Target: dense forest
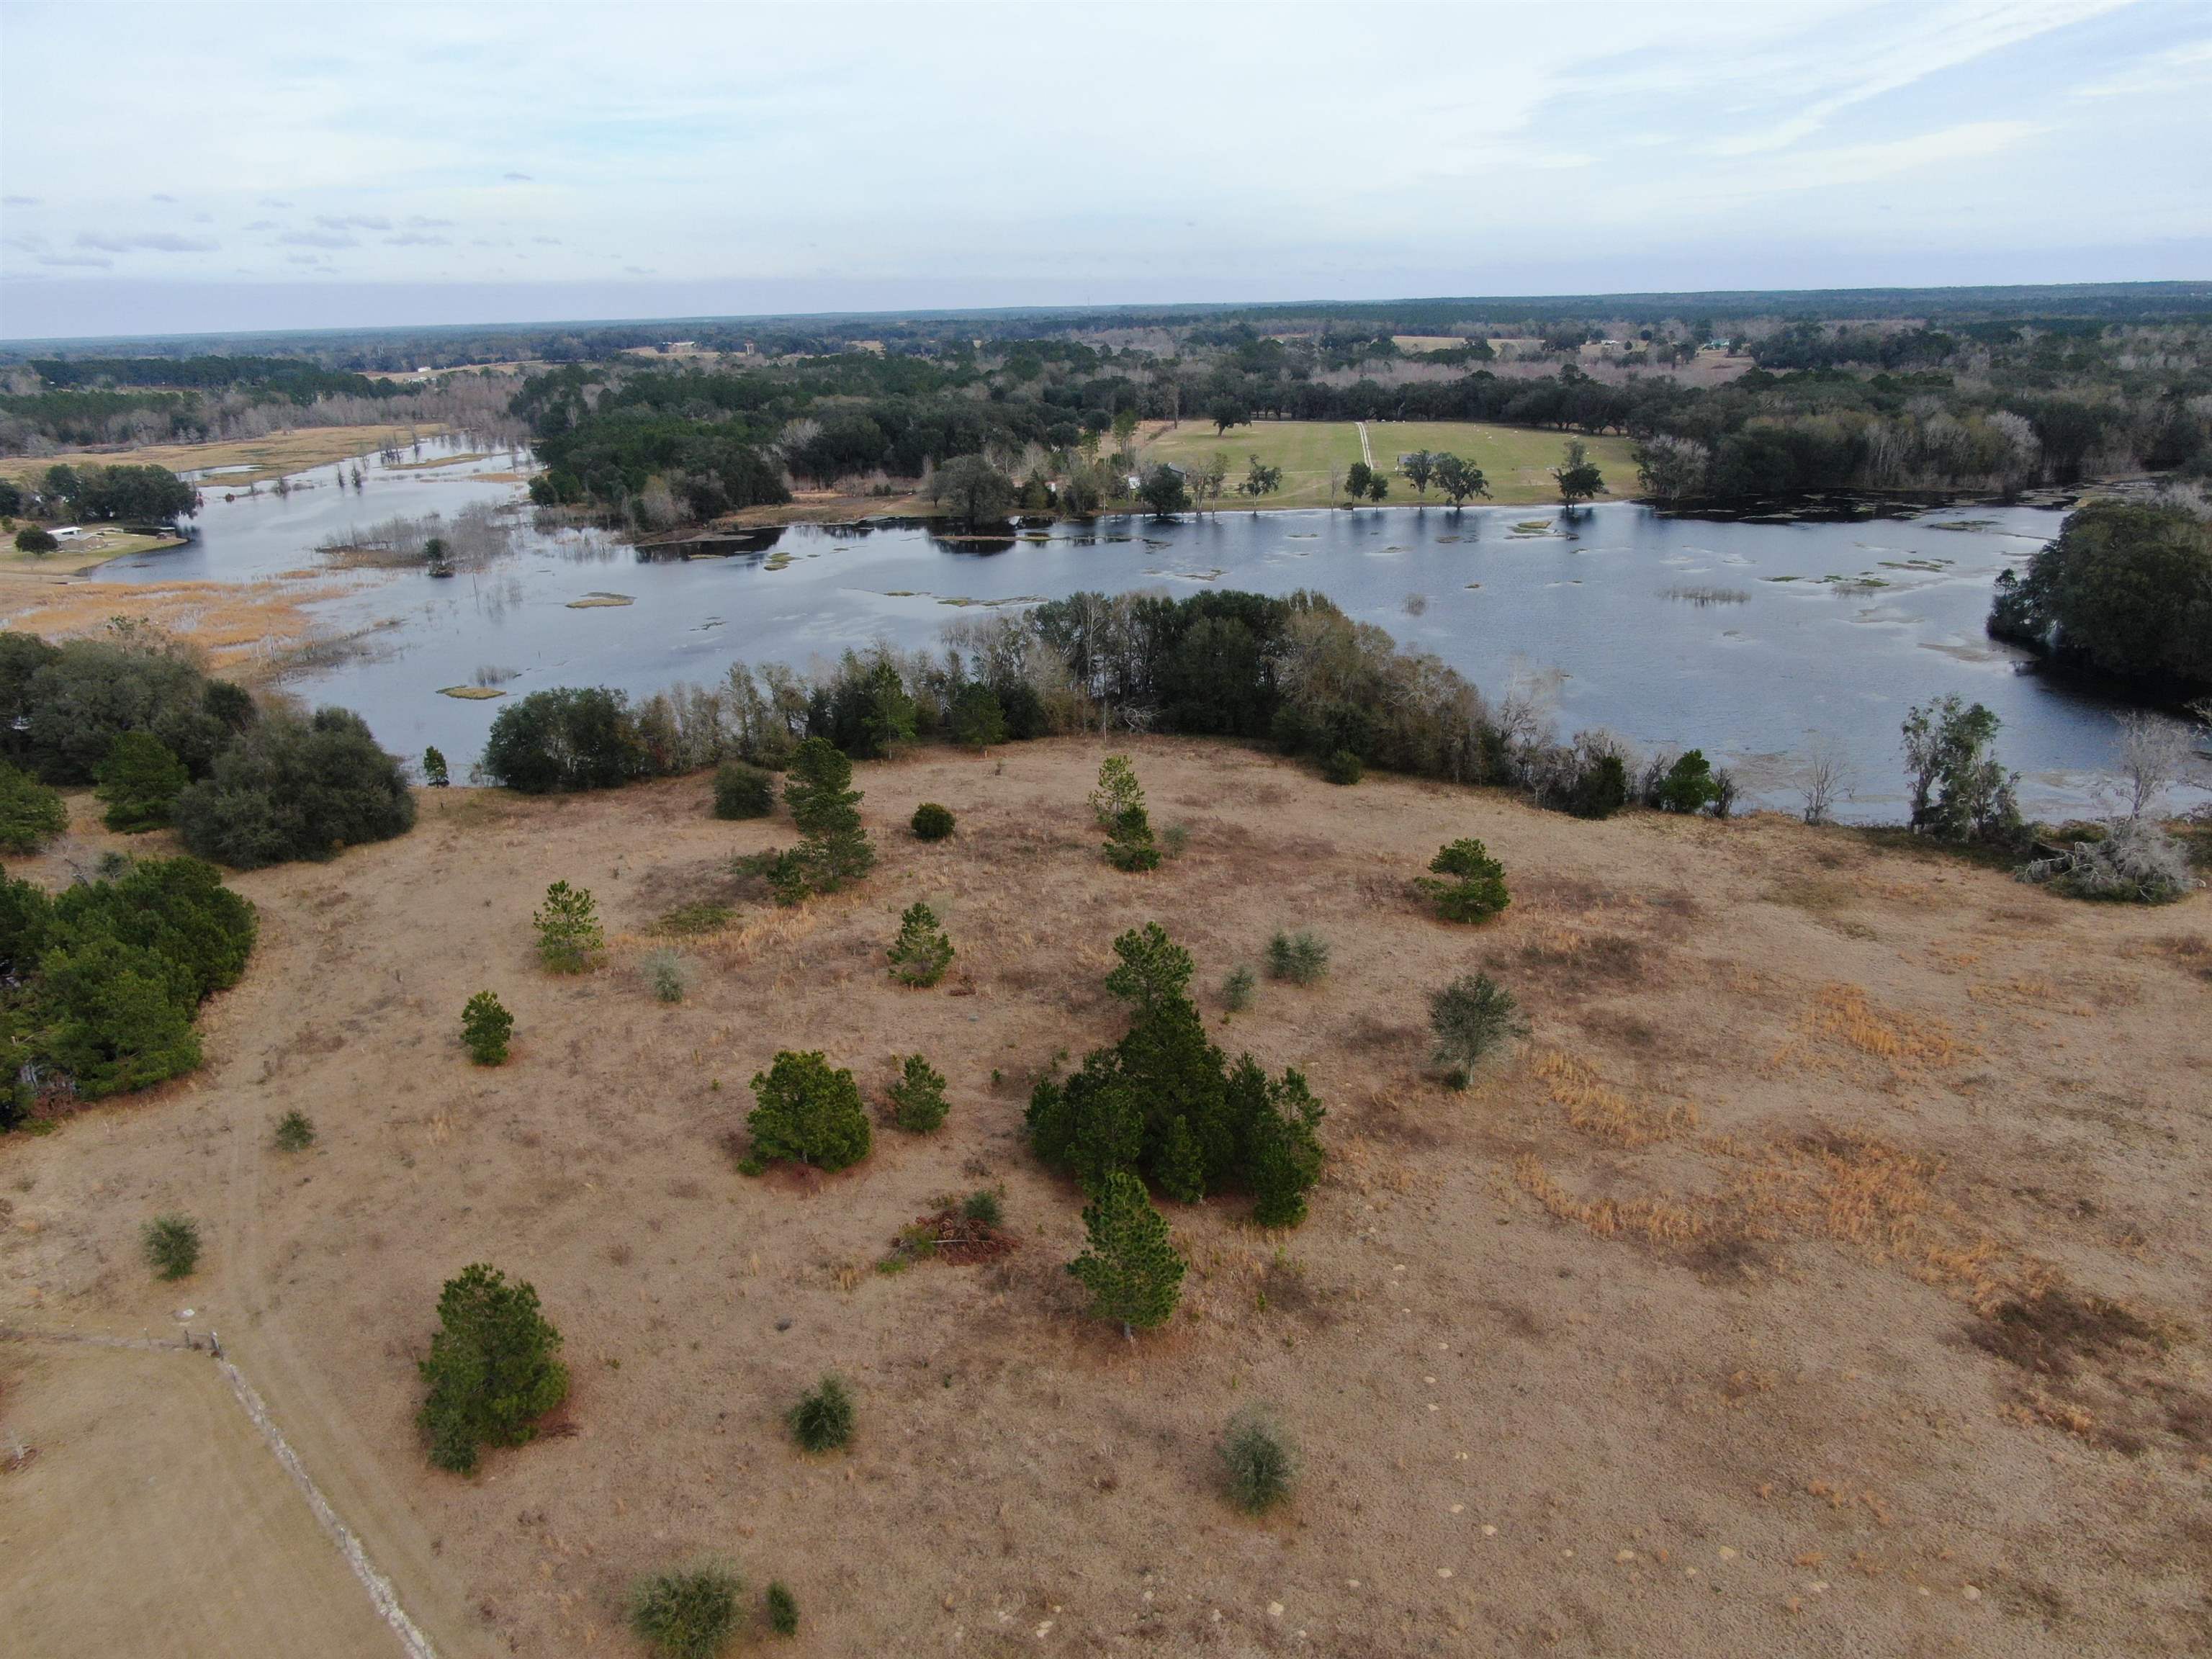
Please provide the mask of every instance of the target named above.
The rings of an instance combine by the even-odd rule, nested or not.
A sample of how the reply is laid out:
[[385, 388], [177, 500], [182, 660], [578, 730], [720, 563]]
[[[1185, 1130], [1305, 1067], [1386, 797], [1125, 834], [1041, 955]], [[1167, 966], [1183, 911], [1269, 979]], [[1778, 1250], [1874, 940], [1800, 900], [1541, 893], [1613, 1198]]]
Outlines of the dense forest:
[[[1636, 440], [1643, 493], [1675, 505], [1725, 504], [1822, 492], [2013, 494], [2138, 471], [2212, 471], [2212, 285], [2170, 283], [2063, 288], [1404, 301], [1358, 304], [736, 319], [402, 331], [145, 343], [131, 355], [61, 349], [0, 368], [0, 450], [43, 453], [70, 446], [237, 435], [298, 423], [439, 420], [508, 438], [526, 431], [547, 469], [540, 501], [592, 504], [646, 528], [786, 499], [793, 486], [903, 495], [957, 457], [980, 456], [1005, 482], [1003, 505], [1097, 510], [1126, 491], [1127, 467], [1101, 466], [1139, 420], [1487, 421]], [[377, 380], [378, 373], [460, 362], [502, 365], [431, 379]]]

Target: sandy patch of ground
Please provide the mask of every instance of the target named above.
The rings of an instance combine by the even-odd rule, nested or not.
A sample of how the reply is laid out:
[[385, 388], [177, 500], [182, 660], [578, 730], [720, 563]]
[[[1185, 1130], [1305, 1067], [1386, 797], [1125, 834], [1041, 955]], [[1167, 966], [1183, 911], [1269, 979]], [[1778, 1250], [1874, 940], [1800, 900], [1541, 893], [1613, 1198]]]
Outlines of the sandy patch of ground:
[[[447, 1654], [625, 1652], [621, 1597], [636, 1575], [706, 1552], [797, 1590], [807, 1654], [958, 1652], [2183, 1655], [2212, 1643], [2212, 1391], [2204, 1337], [2212, 1271], [2212, 1047], [2205, 899], [2154, 913], [2073, 904], [1991, 873], [1779, 820], [1576, 822], [1487, 793], [1390, 779], [1338, 790], [1262, 755], [1180, 740], [1134, 745], [1156, 823], [1188, 827], [1188, 851], [1149, 878], [1104, 868], [1084, 803], [1101, 750], [1074, 739], [858, 768], [883, 863], [856, 893], [780, 913], [726, 874], [730, 856], [789, 840], [789, 824], [714, 823], [703, 777], [564, 801], [437, 791], [404, 841], [237, 878], [264, 922], [252, 970], [204, 1016], [210, 1065], [191, 1081], [0, 1144], [0, 1317], [136, 1334], [177, 1301], [137, 1260], [135, 1229], [165, 1207], [198, 1214], [210, 1247], [191, 1291], [326, 1492]], [[1079, 1196], [1030, 1158], [1019, 1120], [1030, 1079], [1121, 1028], [1101, 981], [1116, 932], [1158, 917], [1195, 952], [1207, 1022], [1227, 1048], [1305, 1069], [1327, 1106], [1330, 1170], [1300, 1231], [1254, 1231], [1237, 1201], [1165, 1208], [1193, 1267], [1182, 1313], [1133, 1347], [1079, 1316]], [[493, 1456], [471, 1482], [427, 1468], [410, 1421], [439, 1282], [477, 1258], [532, 1279], [567, 1339], [572, 1432]], [[744, 1083], [780, 1048], [823, 1048], [878, 1098], [900, 1054], [921, 1050], [951, 1079], [948, 1126], [927, 1139], [884, 1129], [865, 1164], [826, 1181], [738, 1177], [728, 1146], [751, 1102]], [[1425, 992], [1486, 965], [1522, 998], [1528, 1042], [1459, 1096], [1424, 1078]], [[1304, 1481], [1287, 1511], [1254, 1523], [1219, 1498], [1213, 1443], [1224, 1419], [1268, 1402], [1304, 1448]], [[988, 1266], [872, 1267], [938, 1195], [997, 1182], [1020, 1249]], [[1516, 902], [1481, 931], [1432, 921], [1406, 890], [1438, 843], [1473, 833], [1506, 862]], [[595, 890], [615, 939], [607, 966], [574, 981], [534, 967], [527, 916], [556, 877]], [[1285, 926], [1332, 942], [1330, 976], [1224, 1016], [1214, 988]], [[778, 1426], [793, 1396], [833, 1366], [854, 1382], [860, 1428], [849, 1455], [802, 1459]], [[881, 951], [915, 898], [939, 908], [960, 956], [934, 991], [895, 988]], [[512, 1063], [473, 1069], [456, 1040], [462, 1001], [489, 986], [518, 1016]], [[672, 944], [696, 969], [686, 1002], [654, 1002], [639, 960]], [[672, 941], [656, 924], [683, 904], [732, 904], [726, 926]], [[923, 799], [960, 815], [952, 841], [921, 846], [902, 827]], [[296, 1104], [322, 1133], [305, 1156], [270, 1150], [274, 1120]]]

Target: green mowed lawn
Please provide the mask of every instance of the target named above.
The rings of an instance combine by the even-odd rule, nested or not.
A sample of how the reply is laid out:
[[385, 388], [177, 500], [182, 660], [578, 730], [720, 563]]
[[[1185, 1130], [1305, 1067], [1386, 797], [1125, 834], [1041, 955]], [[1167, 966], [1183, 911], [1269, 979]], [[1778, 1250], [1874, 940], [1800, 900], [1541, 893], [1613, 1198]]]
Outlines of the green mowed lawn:
[[[1217, 437], [1212, 426], [1192, 421], [1171, 429], [1148, 429], [1138, 446], [1140, 464], [1201, 465], [1218, 453], [1228, 469], [1223, 506], [1244, 504], [1234, 488], [1247, 474], [1253, 455], [1284, 471], [1282, 489], [1262, 501], [1269, 507], [1328, 506], [1328, 474], [1333, 465], [1340, 475], [1363, 457], [1354, 422], [1260, 421]], [[1480, 422], [1368, 422], [1376, 465], [1392, 477], [1389, 503], [1402, 504], [1421, 499], [1397, 470], [1397, 457], [1419, 449], [1455, 453], [1484, 469], [1493, 502], [1510, 505], [1557, 501], [1557, 489], [1549, 470], [1561, 460], [1567, 438], [1556, 432]], [[1609, 498], [1634, 494], [1636, 476], [1632, 442], [1623, 437], [1611, 436], [1583, 440], [1606, 481]], [[1440, 500], [1432, 485], [1429, 500]]]

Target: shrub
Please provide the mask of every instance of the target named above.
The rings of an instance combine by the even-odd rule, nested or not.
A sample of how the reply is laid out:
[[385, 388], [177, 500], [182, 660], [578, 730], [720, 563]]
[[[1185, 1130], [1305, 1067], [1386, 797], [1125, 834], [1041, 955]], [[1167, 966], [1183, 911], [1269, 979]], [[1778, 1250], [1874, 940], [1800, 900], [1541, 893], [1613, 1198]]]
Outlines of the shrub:
[[1463, 838], [1445, 845], [1429, 864], [1433, 876], [1419, 879], [1416, 885], [1431, 897], [1441, 919], [1459, 923], [1481, 923], [1501, 913], [1510, 902], [1502, 864], [1490, 856], [1479, 839]]
[[1268, 1416], [1257, 1407], [1249, 1407], [1231, 1418], [1219, 1448], [1230, 1501], [1247, 1514], [1259, 1515], [1289, 1498], [1297, 1474], [1295, 1453], [1287, 1437]]
[[538, 934], [537, 951], [546, 968], [556, 973], [578, 973], [587, 969], [604, 945], [604, 934], [598, 919], [595, 899], [587, 889], [573, 888], [564, 880], [554, 882], [547, 890], [544, 906], [532, 916]]
[[1334, 785], [1350, 786], [1358, 784], [1364, 775], [1364, 765], [1360, 757], [1352, 750], [1341, 749], [1332, 752], [1322, 762], [1321, 769], [1323, 779]]
[[714, 779], [714, 816], [723, 820], [750, 820], [769, 816], [774, 809], [775, 780], [772, 773], [743, 761], [726, 761], [718, 768]]
[[485, 989], [473, 995], [465, 1006], [462, 1024], [462, 1039], [476, 1064], [499, 1065], [507, 1060], [514, 1019], [493, 992]]
[[799, 1626], [799, 1615], [797, 1602], [792, 1592], [781, 1582], [772, 1582], [768, 1587], [764, 1600], [765, 1613], [770, 1630], [779, 1637], [790, 1637], [797, 1634]]
[[483, 757], [483, 773], [496, 783], [528, 794], [617, 787], [648, 772], [649, 760], [624, 693], [603, 688], [554, 688], [532, 692], [501, 710], [492, 724]]
[[802, 1396], [787, 1414], [787, 1422], [794, 1440], [809, 1454], [819, 1454], [843, 1448], [848, 1443], [854, 1426], [855, 1410], [852, 1398], [842, 1380], [834, 1374], [825, 1375], [815, 1389]]
[[2119, 819], [2101, 840], [2078, 840], [2063, 854], [2027, 864], [2019, 873], [2023, 880], [2048, 883], [2056, 890], [2082, 899], [2166, 904], [2184, 896], [2197, 885], [2184, 845], [2147, 817]]
[[109, 830], [125, 834], [166, 827], [172, 820], [175, 802], [191, 781], [186, 769], [159, 739], [143, 731], [117, 732], [97, 772], [96, 795], [107, 805], [103, 822]]
[[689, 974], [684, 962], [673, 951], [659, 950], [648, 954], [642, 964], [648, 981], [657, 1000], [664, 1003], [678, 1003], [683, 1000], [688, 988]]
[[0, 763], [0, 848], [15, 854], [30, 855], [68, 829], [67, 808], [58, 792], [33, 780], [13, 767]]
[[429, 1354], [417, 1367], [428, 1391], [417, 1420], [427, 1437], [430, 1461], [439, 1468], [464, 1474], [474, 1470], [480, 1445], [519, 1445], [533, 1437], [536, 1420], [567, 1397], [568, 1374], [557, 1358], [561, 1335], [542, 1315], [535, 1289], [525, 1280], [508, 1283], [497, 1269], [475, 1263], [444, 1285], [438, 1304], [440, 1328], [432, 1338]]
[[422, 768], [426, 784], [430, 787], [443, 788], [450, 787], [450, 774], [447, 762], [441, 750], [434, 745], [425, 748]]
[[112, 624], [110, 639], [67, 641], [57, 648], [24, 635], [9, 634], [0, 674], [6, 703], [0, 707], [0, 731], [44, 781], [58, 784], [90, 783], [117, 732], [148, 731], [169, 748], [197, 778], [205, 774], [222, 749], [254, 721], [252, 700], [237, 687], [206, 679], [179, 646], [141, 623]]
[[763, 1160], [789, 1159], [836, 1171], [865, 1158], [872, 1145], [872, 1130], [850, 1070], [830, 1068], [821, 1051], [779, 1051], [768, 1072], [756, 1074], [750, 1082], [758, 1103], [747, 1119], [754, 1157]]
[[892, 976], [908, 986], [921, 988], [933, 986], [943, 978], [956, 953], [931, 908], [918, 901], [903, 913], [898, 933], [887, 952]]
[[924, 1055], [916, 1054], [904, 1059], [902, 1079], [890, 1091], [895, 1123], [902, 1129], [918, 1133], [933, 1133], [941, 1126], [949, 1109], [944, 1094], [945, 1078], [929, 1066]]
[[937, 842], [951, 836], [955, 830], [955, 818], [950, 810], [937, 803], [923, 803], [916, 807], [910, 822], [911, 832], [919, 841]]
[[1615, 752], [1595, 755], [1577, 774], [1570, 791], [1568, 809], [1574, 816], [1588, 819], [1604, 819], [1625, 807], [1630, 793], [1625, 759]]
[[1117, 817], [1104, 847], [1104, 856], [1113, 866], [1126, 872], [1140, 872], [1158, 868], [1161, 855], [1155, 843], [1146, 810], [1140, 805], [1128, 809]]
[[1241, 964], [1224, 977], [1219, 998], [1224, 1009], [1231, 1012], [1243, 1012], [1250, 1006], [1256, 984], [1256, 976], [1249, 966]]
[[203, 1247], [197, 1222], [179, 1213], [164, 1213], [147, 1223], [142, 1231], [142, 1249], [149, 1266], [161, 1279], [173, 1281], [185, 1278], [194, 1272]]
[[216, 758], [210, 776], [184, 790], [174, 804], [174, 821], [185, 845], [198, 855], [244, 870], [289, 860], [329, 859], [344, 848], [392, 838], [413, 827], [416, 806], [398, 760], [378, 746], [361, 718], [343, 709], [323, 708], [308, 720], [276, 714], [263, 718]]
[[960, 1212], [965, 1220], [994, 1229], [1001, 1228], [1004, 1224], [1003, 1205], [1000, 1194], [994, 1189], [980, 1189], [969, 1194], [963, 1201]]
[[744, 1587], [738, 1577], [716, 1565], [702, 1565], [654, 1576], [636, 1585], [630, 1596], [629, 1623], [634, 1634], [655, 1653], [669, 1659], [713, 1659], [727, 1647], [738, 1631], [738, 1599]]
[[1302, 931], [1294, 935], [1279, 931], [1272, 937], [1267, 951], [1267, 967], [1270, 977], [1305, 987], [1317, 983], [1327, 973], [1330, 952], [1328, 945], [1310, 932]]
[[1499, 1043], [1527, 1030], [1512, 995], [1483, 973], [1457, 978], [1430, 995], [1430, 1021], [1436, 1062], [1454, 1080], [1454, 1087], [1464, 1087], [1470, 1073], [1486, 1055]]
[[1152, 1328], [1166, 1321], [1177, 1305], [1187, 1263], [1172, 1247], [1167, 1224], [1152, 1206], [1141, 1181], [1126, 1170], [1115, 1170], [1106, 1176], [1083, 1212], [1088, 1249], [1066, 1267], [1091, 1292], [1092, 1316], [1121, 1322], [1126, 1337], [1136, 1328]]
[[274, 1144], [278, 1150], [289, 1152], [304, 1152], [315, 1142], [317, 1136], [312, 1122], [303, 1112], [295, 1108], [286, 1112], [277, 1123], [273, 1136]]

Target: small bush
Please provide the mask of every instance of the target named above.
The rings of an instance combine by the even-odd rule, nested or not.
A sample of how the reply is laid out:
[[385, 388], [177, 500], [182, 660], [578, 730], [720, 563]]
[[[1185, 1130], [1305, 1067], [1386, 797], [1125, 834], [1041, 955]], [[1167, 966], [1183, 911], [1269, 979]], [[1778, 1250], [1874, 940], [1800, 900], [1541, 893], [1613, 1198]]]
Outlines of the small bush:
[[1269, 977], [1304, 987], [1316, 983], [1327, 974], [1330, 952], [1328, 945], [1310, 932], [1302, 931], [1294, 935], [1279, 931], [1271, 939], [1266, 954]]
[[929, 1066], [925, 1057], [916, 1053], [905, 1058], [901, 1080], [890, 1090], [895, 1123], [902, 1130], [920, 1133], [933, 1133], [943, 1124], [948, 1109], [944, 1091], [946, 1079]]
[[474, 994], [465, 1006], [461, 1037], [475, 1063], [486, 1066], [502, 1064], [507, 1059], [514, 1018], [493, 992], [487, 990]]
[[159, 739], [143, 731], [118, 732], [97, 770], [96, 796], [107, 806], [103, 821], [109, 830], [121, 833], [136, 833], [166, 827], [172, 820], [175, 801], [191, 781], [185, 767]]
[[834, 1374], [825, 1375], [815, 1389], [802, 1396], [787, 1414], [787, 1422], [793, 1438], [808, 1453], [819, 1454], [844, 1448], [848, 1443], [854, 1430], [855, 1413], [853, 1401], [842, 1381]]
[[670, 1659], [713, 1659], [727, 1647], [738, 1632], [738, 1599], [744, 1587], [736, 1576], [718, 1566], [705, 1565], [655, 1576], [641, 1583], [632, 1593], [629, 1621], [635, 1634], [657, 1654]]
[[553, 883], [547, 890], [544, 907], [533, 914], [532, 922], [538, 934], [538, 953], [547, 968], [556, 973], [580, 973], [589, 968], [604, 945], [604, 934], [598, 919], [595, 899], [588, 889], [573, 888], [564, 880]]
[[892, 976], [908, 986], [921, 988], [933, 986], [943, 978], [956, 953], [931, 908], [918, 901], [903, 913], [899, 933], [887, 952]]
[[790, 1637], [797, 1634], [799, 1626], [799, 1615], [795, 1596], [781, 1581], [769, 1583], [764, 1597], [766, 1616], [771, 1632], [779, 1637]]
[[161, 1279], [173, 1281], [188, 1277], [195, 1269], [203, 1247], [197, 1222], [179, 1213], [165, 1213], [147, 1223], [142, 1232], [142, 1249], [149, 1266]]
[[726, 761], [719, 767], [714, 777], [714, 817], [726, 820], [752, 820], [771, 815], [775, 802], [775, 780], [773, 775], [763, 769], [737, 761]]
[[717, 932], [730, 922], [735, 912], [730, 905], [709, 901], [694, 901], [677, 907], [664, 914], [656, 923], [656, 931], [667, 935], [684, 937], [699, 935]]
[[644, 958], [641, 967], [656, 999], [664, 1003], [675, 1004], [683, 1000], [687, 992], [690, 976], [686, 963], [673, 951], [659, 950], [650, 953]]
[[1512, 995], [1484, 974], [1462, 976], [1431, 994], [1430, 1011], [1435, 1061], [1459, 1087], [1463, 1087], [1474, 1067], [1497, 1044], [1527, 1030]]
[[295, 1108], [288, 1111], [279, 1121], [272, 1135], [276, 1149], [288, 1152], [301, 1152], [312, 1146], [317, 1139], [317, 1133], [311, 1121], [303, 1112]]
[[980, 1189], [969, 1194], [963, 1201], [960, 1212], [965, 1220], [996, 1230], [1003, 1226], [1003, 1205], [1000, 1194], [994, 1189]]
[[443, 1285], [438, 1305], [440, 1328], [433, 1336], [428, 1356], [417, 1367], [428, 1391], [417, 1418], [434, 1466], [463, 1474], [474, 1470], [480, 1444], [519, 1445], [534, 1436], [536, 1420], [567, 1397], [568, 1371], [556, 1357], [562, 1340], [557, 1330], [542, 1316], [534, 1287], [524, 1281], [507, 1282], [498, 1270], [479, 1262]]
[[1357, 753], [1349, 750], [1338, 750], [1328, 756], [1322, 763], [1322, 776], [1333, 785], [1346, 786], [1357, 785], [1364, 776], [1364, 762]]
[[1297, 1474], [1295, 1452], [1285, 1433], [1259, 1408], [1248, 1408], [1231, 1419], [1220, 1445], [1227, 1492], [1233, 1504], [1248, 1514], [1257, 1515], [1287, 1499], [1294, 1486]]
[[1440, 919], [1460, 923], [1481, 923], [1501, 913], [1511, 902], [1501, 863], [1490, 856], [1480, 839], [1462, 838], [1443, 847], [1429, 866], [1433, 876], [1421, 878], [1415, 884], [1431, 898]]
[[1169, 859], [1180, 858], [1187, 849], [1189, 842], [1189, 831], [1186, 824], [1178, 823], [1169, 826], [1160, 833], [1159, 844], [1163, 854]]
[[29, 855], [66, 830], [69, 823], [66, 806], [58, 793], [8, 765], [0, 763], [0, 848], [19, 855]]
[[1243, 1012], [1250, 1006], [1256, 984], [1256, 977], [1250, 966], [1240, 965], [1227, 975], [1223, 982], [1220, 996], [1223, 1007], [1231, 1012]]
[[950, 810], [939, 804], [925, 802], [916, 807], [910, 822], [911, 831], [916, 838], [924, 842], [938, 842], [951, 836], [955, 830], [955, 818]]
[[750, 1083], [759, 1104], [748, 1115], [747, 1126], [752, 1138], [752, 1157], [762, 1160], [788, 1159], [833, 1170], [843, 1169], [866, 1157], [872, 1145], [872, 1129], [850, 1070], [830, 1068], [821, 1051], [781, 1051], [768, 1072], [756, 1074]]
[[1588, 819], [1602, 819], [1613, 816], [1626, 805], [1629, 794], [1629, 782], [1625, 761], [1618, 753], [1597, 754], [1576, 776], [1569, 795], [1569, 810], [1573, 815]]

